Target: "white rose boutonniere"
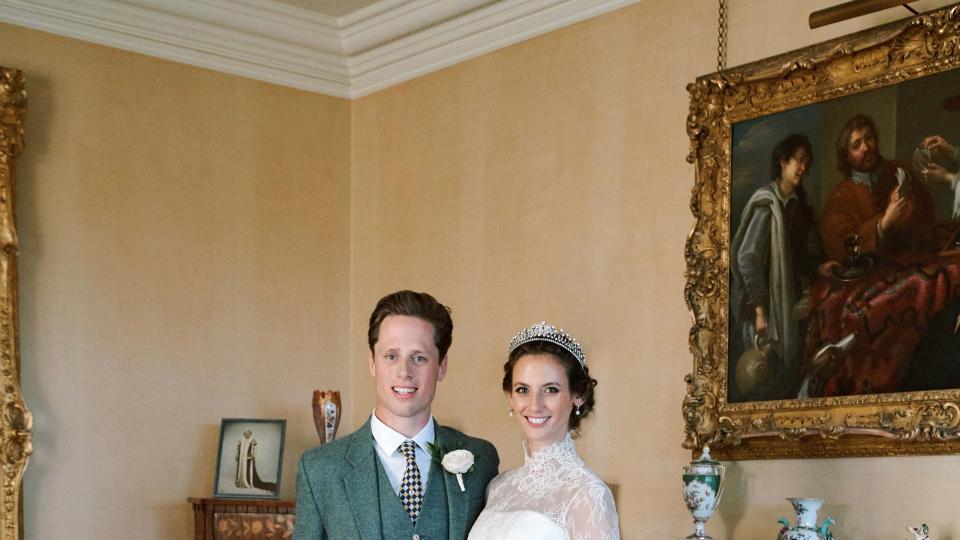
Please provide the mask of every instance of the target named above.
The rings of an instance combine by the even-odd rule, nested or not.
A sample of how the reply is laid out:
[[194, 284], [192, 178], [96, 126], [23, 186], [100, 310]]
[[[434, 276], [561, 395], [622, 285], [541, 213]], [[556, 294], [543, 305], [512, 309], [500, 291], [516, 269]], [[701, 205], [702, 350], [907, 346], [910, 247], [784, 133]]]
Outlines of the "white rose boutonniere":
[[456, 476], [461, 492], [465, 491], [463, 475], [472, 471], [475, 460], [474, 456], [470, 451], [463, 449], [458, 449], [445, 453], [438, 443], [428, 444], [433, 460], [441, 464], [444, 470]]
[[474, 462], [474, 456], [469, 450], [459, 449], [448, 453], [443, 456], [441, 463], [444, 469], [451, 473], [456, 474], [457, 480], [462, 492], [464, 492], [465, 488], [463, 480], [463, 475], [472, 469]]

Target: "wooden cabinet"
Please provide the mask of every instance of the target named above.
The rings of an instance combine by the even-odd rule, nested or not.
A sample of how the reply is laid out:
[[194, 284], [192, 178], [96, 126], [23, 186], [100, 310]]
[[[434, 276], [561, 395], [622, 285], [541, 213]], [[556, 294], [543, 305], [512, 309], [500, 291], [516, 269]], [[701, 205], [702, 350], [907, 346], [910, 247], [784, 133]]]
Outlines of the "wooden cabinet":
[[279, 540], [291, 537], [295, 520], [295, 501], [275, 499], [236, 499], [214, 498], [188, 498], [193, 507], [195, 524], [194, 540]]

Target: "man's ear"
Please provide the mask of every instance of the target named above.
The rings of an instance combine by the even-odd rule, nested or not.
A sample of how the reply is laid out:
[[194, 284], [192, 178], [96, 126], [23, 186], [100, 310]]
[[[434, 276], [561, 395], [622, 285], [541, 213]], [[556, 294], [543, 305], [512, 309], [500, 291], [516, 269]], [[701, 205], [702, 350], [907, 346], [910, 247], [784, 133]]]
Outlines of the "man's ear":
[[439, 370], [437, 380], [438, 382], [444, 380], [447, 370], [448, 359], [446, 355], [440, 360], [439, 366]]
[[375, 377], [375, 361], [373, 352], [371, 351], [368, 358], [368, 365], [371, 376]]

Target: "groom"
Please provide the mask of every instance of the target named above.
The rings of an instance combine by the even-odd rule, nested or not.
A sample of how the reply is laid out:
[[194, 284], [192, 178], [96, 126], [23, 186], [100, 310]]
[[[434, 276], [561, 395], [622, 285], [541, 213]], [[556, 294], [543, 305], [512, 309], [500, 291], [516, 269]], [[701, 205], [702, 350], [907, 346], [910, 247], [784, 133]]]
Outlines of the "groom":
[[[369, 368], [376, 384], [377, 402], [372, 415], [362, 427], [348, 436], [305, 452], [298, 467], [295, 540], [398, 539], [427, 540], [463, 540], [483, 507], [486, 485], [497, 473], [500, 459], [491, 443], [437, 424], [430, 414], [437, 383], [446, 375], [453, 325], [448, 309], [428, 294], [402, 290], [381, 298], [369, 319], [368, 340], [370, 348]], [[438, 445], [444, 454], [463, 448], [475, 458], [472, 472], [462, 474], [463, 491], [456, 476], [432, 458], [428, 443]]]

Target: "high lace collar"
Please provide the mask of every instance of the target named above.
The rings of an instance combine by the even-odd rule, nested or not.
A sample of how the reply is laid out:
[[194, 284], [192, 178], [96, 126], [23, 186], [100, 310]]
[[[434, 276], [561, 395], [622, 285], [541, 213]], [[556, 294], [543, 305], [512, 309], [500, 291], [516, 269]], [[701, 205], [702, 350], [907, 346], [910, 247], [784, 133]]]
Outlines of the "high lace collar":
[[557, 488], [562, 485], [570, 482], [581, 475], [585, 467], [584, 463], [577, 453], [570, 432], [562, 439], [532, 454], [528, 450], [524, 442], [525, 464], [514, 472], [511, 482], [519, 492], [527, 492], [536, 497]]
[[579, 459], [571, 432], [567, 432], [566, 435], [559, 440], [545, 447], [534, 453], [530, 453], [527, 441], [522, 441], [525, 459], [525, 467], [535, 467], [546, 463], [566, 460], [572, 457]]

